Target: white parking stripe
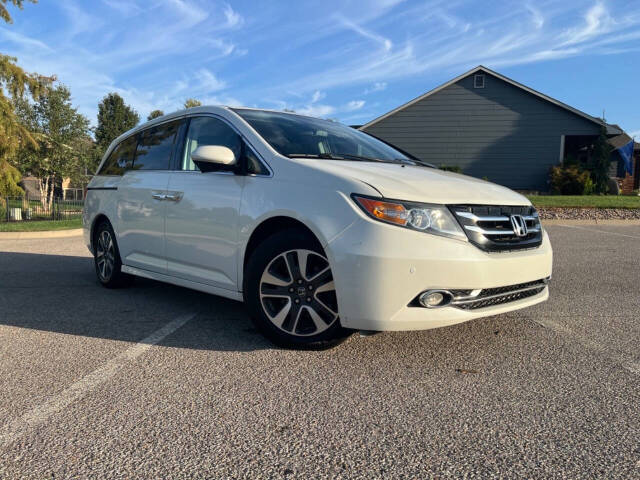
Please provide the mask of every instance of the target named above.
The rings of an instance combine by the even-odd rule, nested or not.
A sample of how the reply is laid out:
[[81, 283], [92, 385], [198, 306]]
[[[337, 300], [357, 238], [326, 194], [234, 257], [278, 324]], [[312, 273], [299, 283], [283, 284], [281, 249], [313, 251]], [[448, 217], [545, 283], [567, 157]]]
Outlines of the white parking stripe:
[[557, 224], [553, 226], [557, 226], [585, 230], [590, 232], [594, 232], [607, 234], [625, 237], [630, 238], [640, 239], [640, 236], [631, 235], [608, 231], [588, 228], [582, 226], [562, 224]]
[[578, 335], [567, 327], [563, 326], [552, 320], [544, 318], [542, 319], [538, 319], [534, 318], [534, 322], [543, 327], [551, 330], [558, 334], [566, 337], [570, 337], [584, 347], [600, 354], [604, 355], [614, 362], [618, 364], [626, 370], [636, 375], [640, 375], [640, 363], [629, 360], [617, 355], [611, 355], [610, 349], [609, 349], [603, 345]]
[[94, 371], [73, 384], [41, 405], [34, 408], [19, 418], [5, 425], [0, 428], [0, 447], [10, 444], [22, 436], [30, 429], [45, 422], [51, 416], [61, 411], [93, 390], [101, 384], [113, 377], [121, 368], [144, 353], [154, 345], [173, 333], [195, 317], [195, 312], [177, 318], [167, 324]]

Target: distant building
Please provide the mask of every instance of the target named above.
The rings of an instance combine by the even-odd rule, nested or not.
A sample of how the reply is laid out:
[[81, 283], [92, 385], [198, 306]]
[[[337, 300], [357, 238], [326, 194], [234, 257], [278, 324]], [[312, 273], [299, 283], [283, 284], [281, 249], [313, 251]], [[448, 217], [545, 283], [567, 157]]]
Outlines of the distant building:
[[620, 127], [611, 125], [482, 66], [479, 66], [360, 127], [364, 131], [395, 145], [421, 159], [439, 166], [459, 166], [465, 174], [492, 181], [519, 190], [547, 191], [550, 167], [557, 165], [567, 156], [574, 156], [577, 160], [588, 161], [594, 143], [603, 127], [610, 138], [624, 134]]

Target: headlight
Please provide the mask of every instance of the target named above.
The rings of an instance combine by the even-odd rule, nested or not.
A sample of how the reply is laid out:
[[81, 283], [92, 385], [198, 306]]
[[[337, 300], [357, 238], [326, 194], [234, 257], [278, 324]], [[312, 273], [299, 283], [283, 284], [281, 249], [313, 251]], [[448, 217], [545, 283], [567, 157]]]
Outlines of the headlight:
[[412, 202], [391, 201], [352, 194], [352, 197], [361, 209], [370, 217], [383, 222], [393, 224], [414, 230], [455, 238], [462, 240], [467, 240], [465, 233], [446, 207], [442, 205], [421, 204]]

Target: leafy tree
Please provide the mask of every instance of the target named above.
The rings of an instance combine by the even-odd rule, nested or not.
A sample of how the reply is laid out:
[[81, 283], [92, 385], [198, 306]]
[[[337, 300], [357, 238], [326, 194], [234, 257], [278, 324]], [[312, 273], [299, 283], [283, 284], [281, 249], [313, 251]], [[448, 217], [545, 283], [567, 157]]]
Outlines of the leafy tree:
[[[34, 74], [28, 74], [16, 64], [17, 59], [0, 53], [0, 195], [12, 195], [21, 194], [23, 190], [17, 185], [21, 177], [16, 168], [10, 165], [9, 161], [15, 154], [21, 145], [31, 144], [35, 147], [36, 143], [28, 130], [20, 122], [14, 111], [13, 100], [28, 94], [36, 97], [44, 88], [41, 77]], [[0, 18], [8, 23], [12, 23], [12, 19], [6, 7], [7, 0], [0, 0]], [[19, 8], [23, 7], [24, 0], [10, 0], [10, 3]]]
[[606, 194], [608, 190], [610, 159], [612, 148], [608, 141], [604, 124], [594, 145], [589, 164], [589, 168], [594, 187], [595, 193]]
[[147, 120], [148, 121], [150, 121], [156, 118], [160, 117], [164, 115], [164, 112], [161, 110], [154, 110], [148, 115]]
[[104, 152], [113, 140], [138, 124], [140, 118], [137, 112], [131, 107], [125, 104], [124, 100], [118, 93], [110, 93], [103, 98], [98, 107], [99, 109], [97, 120], [98, 122], [95, 131], [95, 136], [96, 142], [100, 150]]
[[201, 106], [202, 104], [199, 100], [192, 98], [188, 98], [184, 103], [184, 108], [186, 109]]
[[[6, 7], [6, 5], [8, 0], [0, 0], [0, 18], [8, 23], [12, 23], [12, 19]], [[24, 0], [9, 0], [9, 2], [20, 9], [23, 9]], [[37, 3], [37, 0], [26, 0], [32, 3]]]
[[21, 179], [21, 175], [18, 169], [5, 161], [5, 162], [0, 163], [0, 197], [17, 196], [21, 196], [24, 192], [18, 184]]
[[24, 97], [16, 102], [16, 111], [24, 126], [30, 131], [37, 142], [37, 148], [27, 144], [19, 150], [16, 160], [21, 170], [37, 177], [42, 195], [41, 201], [44, 208], [49, 209], [53, 200], [54, 186], [64, 178], [79, 179], [85, 172], [92, 145], [89, 135], [89, 120], [72, 106], [70, 91], [65, 85], [50, 88], [33, 103]]

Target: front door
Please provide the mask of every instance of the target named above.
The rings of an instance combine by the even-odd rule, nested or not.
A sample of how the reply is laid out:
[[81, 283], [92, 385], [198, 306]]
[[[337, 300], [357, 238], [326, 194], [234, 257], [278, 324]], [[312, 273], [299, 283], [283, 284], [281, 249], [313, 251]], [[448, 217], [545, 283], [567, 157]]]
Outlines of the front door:
[[177, 165], [178, 170], [171, 174], [167, 190], [166, 215], [166, 254], [168, 273], [173, 276], [230, 290], [237, 291], [238, 215], [242, 191], [246, 177], [227, 171], [202, 173], [192, 161], [191, 154], [199, 145], [219, 145], [229, 147], [239, 160], [243, 150], [243, 139], [227, 124], [218, 118], [202, 116], [190, 119], [182, 154]]
[[170, 174], [169, 168], [180, 121], [174, 121], [149, 128], [138, 135], [131, 164], [118, 186], [117, 222], [118, 226], [118, 244], [123, 264], [160, 273], [166, 273], [165, 246], [164, 234], [165, 230], [166, 195]]

